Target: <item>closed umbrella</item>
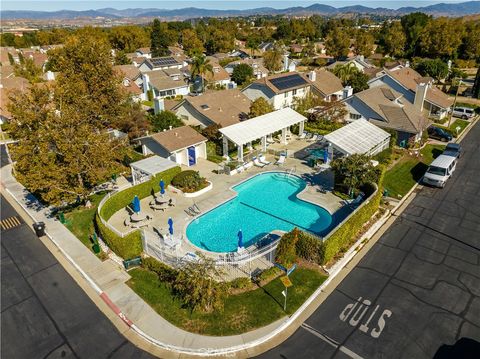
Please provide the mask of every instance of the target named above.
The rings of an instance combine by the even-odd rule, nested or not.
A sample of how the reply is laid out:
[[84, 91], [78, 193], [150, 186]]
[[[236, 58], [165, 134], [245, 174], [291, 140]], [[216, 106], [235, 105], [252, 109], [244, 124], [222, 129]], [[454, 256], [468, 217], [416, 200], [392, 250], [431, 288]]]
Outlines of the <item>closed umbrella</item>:
[[169, 227], [169, 231], [170, 235], [173, 235], [174, 232], [173, 227], [173, 221], [171, 217], [169, 217], [168, 222]]
[[141, 209], [140, 205], [140, 201], [137, 195], [136, 194], [132, 202], [133, 211], [136, 213], [139, 213]]
[[243, 233], [241, 229], [240, 229], [237, 235], [238, 237], [238, 246], [239, 248], [243, 248], [244, 247], [243, 238]]
[[323, 150], [323, 157], [324, 163], [328, 163], [328, 152], [327, 150]]
[[163, 195], [165, 192], [165, 183], [162, 178], [160, 181], [160, 193]]

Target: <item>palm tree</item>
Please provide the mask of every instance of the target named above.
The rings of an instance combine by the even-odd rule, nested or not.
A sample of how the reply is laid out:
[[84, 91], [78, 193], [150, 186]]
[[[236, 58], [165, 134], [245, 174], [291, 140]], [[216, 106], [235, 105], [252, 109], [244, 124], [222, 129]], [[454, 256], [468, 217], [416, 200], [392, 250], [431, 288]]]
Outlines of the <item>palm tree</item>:
[[338, 65], [333, 69], [333, 73], [338, 77], [339, 77], [342, 82], [344, 84], [348, 82], [351, 78], [354, 75], [359, 71], [357, 67], [354, 65], [355, 64], [351, 62], [343, 65]]
[[204, 78], [207, 73], [211, 73], [213, 77], [213, 68], [208, 59], [204, 56], [197, 56], [192, 59], [191, 72], [191, 78], [193, 82], [197, 76], [201, 76], [202, 82], [202, 93], [204, 90]]

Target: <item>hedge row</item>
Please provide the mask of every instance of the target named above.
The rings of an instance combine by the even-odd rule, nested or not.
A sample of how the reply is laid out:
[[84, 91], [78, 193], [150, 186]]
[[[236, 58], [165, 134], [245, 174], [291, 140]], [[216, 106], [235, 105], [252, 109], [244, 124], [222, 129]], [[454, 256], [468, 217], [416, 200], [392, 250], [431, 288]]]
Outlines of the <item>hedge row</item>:
[[372, 218], [374, 214], [378, 209], [382, 195], [382, 186], [384, 174], [385, 171], [382, 171], [379, 181], [377, 193], [371, 198], [369, 202], [359, 209], [329, 237], [324, 242], [324, 263], [327, 263], [331, 260], [338, 254], [348, 249], [353, 243], [365, 224], [367, 222]]
[[151, 195], [153, 189], [154, 192], [159, 192], [160, 188], [159, 183], [162, 178], [166, 187], [175, 175], [181, 172], [180, 167], [174, 167], [156, 175], [151, 180], [132, 187], [122, 191], [114, 195], [106, 201], [100, 211], [101, 217], [106, 221], [110, 219], [113, 214], [129, 205], [132, 201], [136, 194], [141, 199], [145, 198]]
[[96, 228], [99, 234], [102, 239], [108, 246], [111, 250], [121, 257], [125, 259], [130, 259], [141, 255], [142, 251], [142, 244], [140, 231], [135, 231], [130, 233], [123, 238], [119, 236], [114, 232], [104, 225], [101, 221], [97, 211], [95, 219], [96, 224]]

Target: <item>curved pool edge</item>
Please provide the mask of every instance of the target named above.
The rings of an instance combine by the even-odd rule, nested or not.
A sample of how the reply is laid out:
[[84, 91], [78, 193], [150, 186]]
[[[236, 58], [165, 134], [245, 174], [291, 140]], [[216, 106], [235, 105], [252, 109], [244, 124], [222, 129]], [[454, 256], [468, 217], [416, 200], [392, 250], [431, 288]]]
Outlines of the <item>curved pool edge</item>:
[[[199, 215], [188, 219], [185, 223], [183, 227], [182, 232], [183, 238], [185, 238], [189, 245], [195, 248], [195, 251], [199, 251], [200, 253], [204, 253], [211, 256], [212, 255], [217, 256], [222, 255], [226, 253], [234, 253], [232, 252], [219, 252], [209, 251], [205, 249], [199, 247], [189, 240], [186, 231], [188, 226], [195, 220], [205, 215], [215, 209], [228, 202], [232, 200], [238, 196], [238, 192], [234, 190], [234, 188], [251, 179], [258, 176], [270, 173], [275, 173], [284, 174], [285, 171], [274, 170], [270, 170], [250, 175], [239, 182], [229, 187], [228, 190], [232, 192], [229, 197], [208, 210], [203, 212]], [[299, 197], [303, 192], [307, 190], [308, 182], [296, 174], [292, 173], [288, 175], [291, 175], [297, 177], [304, 181], [306, 185], [302, 190], [294, 196], [299, 200], [308, 203], [321, 208], [325, 210], [328, 214], [332, 216], [332, 214], [329, 210], [322, 206], [318, 204], [308, 200]], [[279, 229], [275, 229], [274, 231]]]

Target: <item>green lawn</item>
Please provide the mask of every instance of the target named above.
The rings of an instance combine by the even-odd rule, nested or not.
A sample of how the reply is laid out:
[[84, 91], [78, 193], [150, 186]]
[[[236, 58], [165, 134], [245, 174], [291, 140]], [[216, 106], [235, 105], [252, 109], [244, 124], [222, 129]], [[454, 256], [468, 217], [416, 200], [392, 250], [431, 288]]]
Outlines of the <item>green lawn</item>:
[[97, 206], [100, 201], [105, 195], [105, 193], [101, 193], [90, 196], [90, 200], [93, 206], [89, 209], [88, 209], [83, 206], [80, 206], [71, 210], [67, 213], [65, 213], [65, 218], [67, 223], [65, 225], [77, 238], [91, 250], [92, 250], [92, 242], [90, 241], [90, 237], [94, 232], [94, 219]]
[[153, 107], [154, 107], [154, 105], [153, 101], [142, 101], [142, 104], [146, 106]]
[[294, 285], [288, 291], [287, 313], [283, 311], [284, 298], [281, 293], [285, 289], [279, 278], [277, 278], [263, 287], [249, 292], [228, 296], [225, 301], [224, 310], [210, 313], [192, 312], [188, 308], [183, 308], [179, 300], [172, 295], [170, 289], [163, 283], [159, 281], [156, 274], [141, 268], [136, 268], [129, 272], [132, 278], [127, 282], [130, 287], [148, 303], [158, 313], [173, 324], [188, 331], [208, 335], [214, 335], [218, 336], [238, 334], [264, 326], [288, 314], [292, 314], [320, 285], [327, 278], [318, 272], [311, 269], [299, 268], [289, 276]]
[[[456, 119], [450, 126], [449, 129], [453, 135], [457, 136], [462, 133], [467, 126], [468, 126], [469, 122], [465, 120], [460, 119]], [[460, 129], [457, 134], [456, 127], [460, 127]]]
[[386, 172], [384, 180], [384, 188], [387, 190], [390, 197], [399, 198], [403, 197], [422, 177], [428, 166], [437, 156], [441, 154], [444, 148], [444, 145], [426, 145], [421, 151], [421, 157], [413, 157], [407, 154], [401, 159], [391, 168]]

